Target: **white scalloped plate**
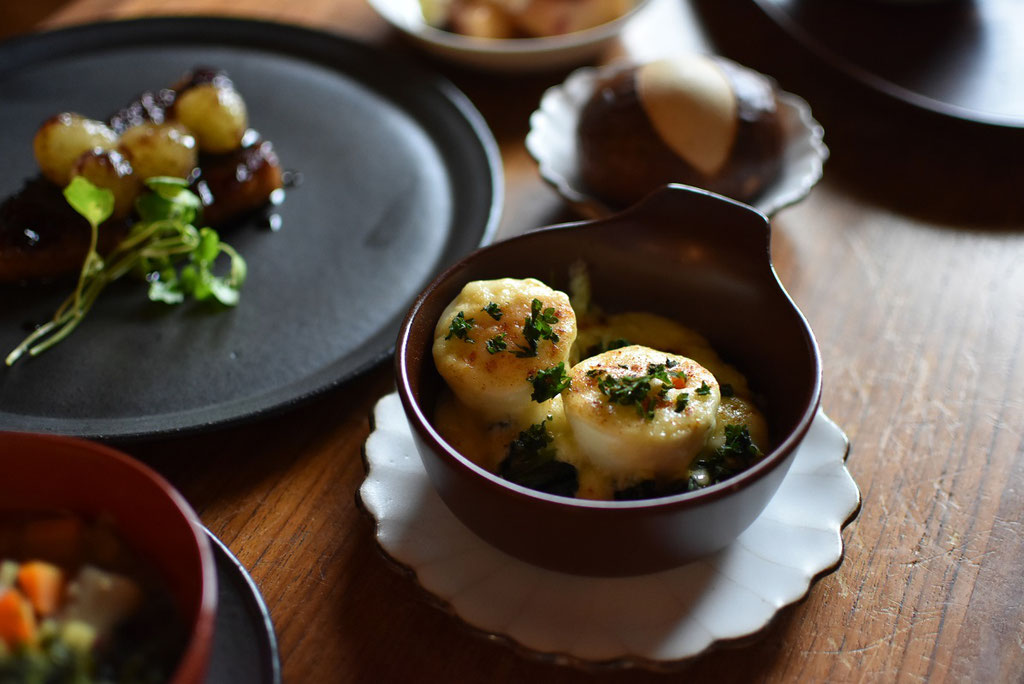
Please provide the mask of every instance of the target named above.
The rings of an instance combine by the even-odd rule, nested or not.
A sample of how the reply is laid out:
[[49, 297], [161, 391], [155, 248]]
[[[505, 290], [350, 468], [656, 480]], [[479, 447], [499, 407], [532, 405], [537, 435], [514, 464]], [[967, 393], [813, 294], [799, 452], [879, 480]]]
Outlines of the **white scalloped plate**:
[[[580, 113], [594, 91], [597, 81], [627, 66], [628, 62], [621, 60], [601, 67], [583, 67], [572, 72], [562, 84], [549, 88], [543, 95], [538, 109], [531, 115], [526, 147], [539, 166], [540, 175], [567, 201], [578, 211], [588, 218], [601, 218], [613, 213], [612, 209], [588, 192], [580, 176], [576, 135]], [[824, 129], [813, 117], [807, 101], [783, 90], [778, 96], [784, 136], [783, 161], [780, 173], [750, 205], [769, 216], [803, 199], [822, 176], [824, 164], [830, 153], [823, 141]], [[742, 70], [753, 71], [740, 65], [735, 65]]]
[[583, 577], [554, 572], [521, 562], [482, 541], [457, 520], [432, 488], [414, 445], [408, 421], [396, 393], [380, 399], [374, 411], [375, 426], [364, 447], [368, 474], [358, 493], [362, 506], [376, 521], [376, 539], [386, 555], [411, 572], [420, 585], [447, 609], [472, 627], [511, 644], [525, 654], [568, 664], [663, 669], [700, 653], [716, 642], [750, 636], [765, 626], [781, 608], [805, 597], [813, 580], [838, 567], [843, 551], [841, 529], [859, 507], [860, 493], [844, 464], [849, 442], [841, 429], [820, 410], [798, 452], [784, 481], [759, 518], [730, 546], [708, 558], [668, 571], [626, 578]]

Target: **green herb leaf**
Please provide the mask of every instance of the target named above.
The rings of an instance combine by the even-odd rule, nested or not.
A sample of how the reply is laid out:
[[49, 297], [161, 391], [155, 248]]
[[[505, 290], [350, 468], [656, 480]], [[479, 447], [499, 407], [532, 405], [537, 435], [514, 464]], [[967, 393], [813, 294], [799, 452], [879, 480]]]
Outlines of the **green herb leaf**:
[[200, 262], [212, 264], [220, 253], [220, 242], [218, 233], [207, 226], [200, 230], [200, 242], [194, 253], [194, 259]]
[[[673, 377], [685, 377], [685, 373], [680, 371], [669, 373], [665, 364], [649, 364], [645, 376], [626, 375], [616, 378], [607, 374], [598, 382], [598, 389], [608, 397], [609, 403], [634, 406], [639, 416], [647, 420], [653, 420], [654, 411], [658, 403], [666, 400], [668, 390], [674, 386]], [[657, 386], [652, 383], [656, 380], [660, 382]]]
[[532, 400], [541, 403], [553, 398], [570, 386], [571, 382], [565, 371], [564, 361], [554, 366], [537, 371], [529, 380], [533, 386]]
[[197, 210], [202, 208], [202, 202], [196, 194], [190, 191], [188, 183], [185, 179], [161, 176], [147, 178], [145, 183], [156, 195], [175, 204]]
[[546, 428], [547, 419], [519, 433], [518, 437], [509, 446], [509, 453], [499, 464], [498, 473], [501, 477], [525, 487], [553, 494], [573, 497], [578, 490], [578, 471], [572, 464], [557, 460], [554, 448], [550, 446], [553, 438]]
[[556, 344], [559, 340], [559, 336], [554, 332], [552, 327], [558, 320], [553, 307], [543, 309], [543, 303], [538, 299], [534, 298], [531, 303], [531, 313], [524, 322], [523, 333], [528, 346], [517, 345], [521, 351], [516, 352], [516, 356], [521, 358], [537, 356], [538, 341], [546, 338]]
[[[84, 216], [91, 226], [91, 246], [84, 259], [76, 289], [59, 308], [51, 321], [38, 328], [7, 356], [6, 362], [9, 366], [25, 354], [36, 356], [68, 336], [82, 320], [106, 285], [129, 273], [135, 273], [148, 281], [148, 295], [151, 300], [168, 304], [179, 304], [189, 295], [198, 300], [215, 299], [228, 307], [237, 304], [247, 271], [245, 260], [210, 228], [197, 229], [193, 223], [201, 204], [200, 198], [190, 191], [187, 180], [163, 177], [147, 179], [146, 184], [153, 191], [142, 195], [136, 200], [136, 210], [140, 218], [130, 229], [127, 236], [103, 259], [96, 251], [98, 224], [110, 217], [113, 207], [113, 195], [107, 190], [95, 187], [84, 178], [76, 177], [65, 190], [65, 196], [73, 208]], [[224, 277], [214, 275], [213, 268], [221, 252], [230, 257], [230, 272]]]
[[82, 176], [75, 176], [64, 190], [63, 194], [70, 206], [87, 220], [92, 227], [97, 227], [112, 215], [114, 207], [114, 195], [110, 190], [96, 186]]
[[495, 302], [490, 302], [487, 306], [482, 309], [481, 310], [491, 316], [495, 321], [499, 321], [502, 317], [503, 313], [499, 306]]
[[711, 392], [711, 387], [706, 384], [703, 380], [701, 386], [696, 390], [696, 394], [703, 396], [708, 396]]
[[688, 476], [688, 490], [696, 490], [723, 481], [746, 469], [761, 457], [761, 453], [750, 437], [748, 425], [740, 424], [727, 424], [724, 429], [726, 438], [723, 446], [710, 453], [703, 454], [691, 464]]
[[682, 392], [676, 396], [676, 397], [674, 410], [678, 413], [683, 412], [686, 408], [688, 404], [689, 400], [689, 394], [686, 392]]
[[226, 306], [236, 306], [240, 298], [240, 292], [238, 288], [223, 278], [215, 277], [209, 281], [209, 286], [211, 294], [222, 304]]
[[454, 336], [467, 342], [474, 343], [472, 339], [468, 337], [469, 331], [473, 328], [475, 319], [472, 318], [466, 319], [463, 312], [459, 311], [450, 323], [449, 332], [444, 339], [446, 340], [450, 339]]
[[185, 294], [181, 289], [179, 281], [176, 278], [172, 281], [157, 279], [151, 281], [148, 293], [148, 298], [153, 301], [174, 305], [182, 303], [185, 298]]
[[498, 335], [490, 339], [486, 343], [486, 349], [490, 354], [494, 354], [507, 350], [506, 336], [505, 332]]

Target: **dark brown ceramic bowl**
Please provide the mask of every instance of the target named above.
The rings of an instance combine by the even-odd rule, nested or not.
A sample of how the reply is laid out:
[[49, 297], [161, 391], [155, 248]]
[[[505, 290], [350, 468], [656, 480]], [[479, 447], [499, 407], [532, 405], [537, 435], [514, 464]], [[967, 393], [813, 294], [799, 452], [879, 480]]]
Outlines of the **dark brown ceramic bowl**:
[[161, 476], [140, 462], [120, 452], [96, 443], [58, 436], [0, 432], [0, 513], [26, 511], [38, 512], [69, 511], [90, 519], [101, 515], [111, 519], [118, 534], [132, 551], [157, 570], [169, 589], [189, 632], [188, 640], [170, 684], [199, 684], [204, 681], [212, 644], [217, 597], [217, 581], [215, 560], [206, 535], [196, 515], [184, 498]]
[[[541, 229], [473, 252], [435, 279], [414, 303], [400, 330], [395, 356], [398, 388], [421, 457], [434, 487], [456, 516], [483, 539], [524, 561], [564, 572], [594, 575], [631, 575], [673, 567], [726, 546], [756, 518], [778, 488], [819, 406], [822, 374], [817, 346], [808, 324], [777, 279], [769, 254], [770, 229], [765, 216], [742, 204], [702, 190], [676, 185], [661, 189], [630, 210], [602, 220]], [[537, 277], [555, 288], [566, 289], [570, 264], [579, 258], [588, 265], [594, 301], [608, 311], [648, 310], [677, 320], [707, 336], [722, 357], [745, 373], [768, 419], [774, 448], [759, 463], [728, 481], [694, 492], [650, 500], [598, 502], [555, 496], [517, 486], [475, 465], [448, 445], [431, 424], [435, 402], [443, 381], [435, 369], [431, 351], [436, 321], [465, 284], [476, 279]]]

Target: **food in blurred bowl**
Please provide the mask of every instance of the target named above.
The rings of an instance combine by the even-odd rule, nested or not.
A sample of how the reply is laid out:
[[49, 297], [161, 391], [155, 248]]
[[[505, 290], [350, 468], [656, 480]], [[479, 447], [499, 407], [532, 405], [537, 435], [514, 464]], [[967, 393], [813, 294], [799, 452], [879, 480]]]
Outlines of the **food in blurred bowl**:
[[478, 38], [503, 39], [548, 37], [586, 30], [614, 20], [626, 14], [634, 5], [634, 0], [421, 0], [424, 17], [430, 25], [440, 29]]
[[446, 59], [476, 68], [508, 72], [538, 71], [573, 66], [594, 59], [613, 43], [627, 22], [647, 5], [650, 0], [524, 0], [457, 0], [434, 2], [425, 0], [368, 0], [377, 13], [425, 50]]
[[208, 540], [193, 511], [177, 492], [155, 472], [125, 455], [98, 444], [53, 436], [0, 433], [4, 477], [0, 482], [0, 681], [73, 683], [102, 682], [165, 682], [195, 684], [204, 681], [212, 640], [217, 591], [216, 572]]

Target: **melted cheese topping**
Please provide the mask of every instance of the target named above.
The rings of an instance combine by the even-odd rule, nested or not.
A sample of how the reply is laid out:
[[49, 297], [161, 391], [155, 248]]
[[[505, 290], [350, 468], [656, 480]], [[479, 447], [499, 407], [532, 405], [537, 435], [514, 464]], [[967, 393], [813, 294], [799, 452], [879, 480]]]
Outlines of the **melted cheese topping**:
[[[565, 413], [580, 448], [597, 470], [606, 474], [619, 488], [648, 479], [671, 480], [683, 478], [693, 459], [703, 448], [715, 426], [720, 396], [718, 383], [712, 373], [692, 359], [634, 345], [598, 354], [575, 365], [571, 372], [572, 386], [564, 393]], [[628, 382], [647, 375], [648, 369], [653, 364], [669, 365], [670, 384], [656, 378], [646, 381], [650, 388], [639, 404], [613, 402], [601, 385], [609, 379]], [[684, 400], [685, 405], [677, 410], [677, 400]]]
[[[580, 498], [611, 500], [617, 491], [647, 480], [667, 482], [685, 478], [694, 460], [724, 445], [727, 425], [747, 425], [753, 443], [763, 447], [769, 443], [766, 420], [753, 402], [746, 378], [720, 358], [706, 338], [670, 319], [647, 313], [583, 316], [578, 322], [566, 296], [534, 279], [471, 282], [443, 313], [435, 331], [434, 357], [451, 391], [441, 393], [433, 418], [439, 431], [456, 450], [491, 472], [497, 472], [513, 441], [532, 425], [544, 422], [556, 459], [576, 466]], [[646, 375], [650, 364], [670, 364], [671, 387], [656, 378], [650, 382], [651, 420], [638, 413], [635, 406], [612, 403], [598, 385], [605, 374], [614, 378]], [[523, 344], [522, 325], [534, 297], [557, 310], [559, 342], [540, 341], [537, 357], [517, 358], [514, 343]], [[533, 389], [529, 379], [536, 371], [565, 361], [571, 387], [543, 404], [529, 399]], [[451, 322], [460, 310], [475, 321], [468, 334], [473, 343], [447, 336]], [[508, 351], [488, 355], [485, 340], [503, 332], [508, 336]], [[626, 340], [634, 344], [577, 360], [597, 345], [605, 347], [614, 340]], [[504, 313], [496, 322], [482, 309], [494, 301]], [[684, 392], [688, 395], [683, 410], [676, 412], [677, 400]], [[721, 396], [725, 384], [733, 396]]]
[[724, 72], [709, 58], [698, 55], [681, 55], [648, 63], [637, 69], [636, 77], [639, 99], [654, 129], [669, 148], [703, 174], [710, 176], [716, 175], [729, 158], [736, 137], [738, 121], [738, 109], [736, 95]]
[[[461, 402], [472, 407], [487, 420], [520, 422], [520, 418], [531, 411], [533, 387], [528, 379], [539, 371], [567, 361], [577, 333], [575, 314], [565, 293], [554, 290], [537, 279], [501, 279], [469, 282], [443, 313], [436, 326], [433, 354], [438, 371]], [[517, 356], [516, 352], [530, 346], [524, 335], [524, 324], [530, 315], [533, 299], [541, 300], [543, 309], [553, 308], [557, 321], [551, 326], [558, 339], [539, 339], [535, 356]], [[452, 322], [460, 314], [472, 324], [464, 339], [450, 334]], [[506, 350], [494, 353], [488, 351], [487, 342], [499, 338], [506, 344]], [[501, 309], [500, 319], [496, 319], [484, 310], [494, 303]]]

